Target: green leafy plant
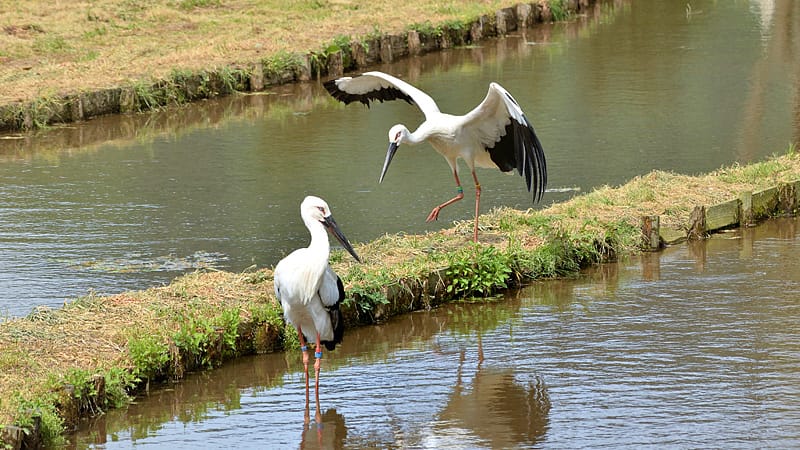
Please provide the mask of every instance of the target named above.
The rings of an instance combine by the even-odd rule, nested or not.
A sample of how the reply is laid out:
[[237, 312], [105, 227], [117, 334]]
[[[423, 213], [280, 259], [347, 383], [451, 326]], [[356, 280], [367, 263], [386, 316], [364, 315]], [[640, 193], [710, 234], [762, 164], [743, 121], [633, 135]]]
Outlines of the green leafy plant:
[[443, 34], [443, 29], [441, 25], [435, 25], [429, 21], [424, 21], [426, 22], [412, 24], [408, 26], [408, 29], [416, 31], [421, 34], [430, 36], [435, 37], [441, 37]]
[[216, 318], [214, 325], [222, 330], [222, 337], [223, 353], [221, 356], [224, 358], [234, 356], [237, 348], [238, 328], [241, 320], [239, 310], [234, 308], [230, 308], [223, 311], [221, 315]]
[[105, 379], [105, 385], [106, 397], [104, 400], [104, 405], [116, 408], [121, 407], [129, 403], [131, 399], [127, 393], [137, 385], [131, 372], [123, 368], [117, 367], [109, 369], [104, 375]]
[[342, 63], [344, 68], [349, 68], [352, 64], [352, 59], [351, 40], [350, 36], [344, 35], [338, 35], [329, 43], [323, 46], [322, 50], [310, 52], [308, 54], [311, 70], [315, 73], [317, 78], [319, 78], [323, 70], [327, 65], [331, 55], [341, 51], [342, 55]]
[[147, 380], [157, 378], [165, 372], [168, 363], [170, 359], [168, 346], [160, 336], [144, 333], [140, 336], [128, 340], [128, 351], [131, 359], [134, 365], [133, 374], [135, 378], [143, 378]]
[[180, 329], [173, 334], [172, 338], [175, 345], [181, 352], [185, 356], [207, 364], [210, 362], [204, 357], [209, 340], [209, 336], [214, 332], [214, 328], [208, 322], [191, 317], [185, 317], [181, 322]]
[[218, 73], [222, 82], [222, 90], [226, 93], [233, 93], [242, 90], [242, 81], [249, 77], [249, 73], [244, 69], [225, 66], [218, 70]]
[[337, 35], [327, 47], [328, 53], [332, 53], [338, 51], [349, 51], [351, 44], [351, 40], [350, 36], [346, 35]]
[[296, 328], [292, 325], [288, 323], [285, 323], [283, 329], [282, 336], [283, 346], [284, 350], [295, 349], [300, 348], [300, 343]]
[[564, 0], [550, 0], [549, 5], [552, 13], [552, 17], [554, 21], [563, 21], [568, 19], [570, 15]]
[[137, 109], [140, 112], [157, 109], [164, 104], [151, 83], [144, 80], [138, 80], [132, 84], [132, 88], [135, 94]]
[[366, 271], [363, 266], [352, 266], [344, 278], [352, 282], [347, 298], [343, 302], [345, 306], [349, 306], [354, 305], [360, 313], [364, 313], [372, 311], [378, 305], [388, 304], [389, 300], [386, 294], [386, 288], [398, 283], [386, 270], [380, 269], [373, 271]]
[[359, 42], [367, 52], [369, 52], [370, 46], [370, 42], [377, 40], [379, 40], [384, 33], [383, 32], [378, 25], [373, 25], [373, 29], [369, 32], [359, 37]]
[[248, 307], [253, 321], [258, 324], [262, 324], [264, 323], [276, 326], [280, 325], [282, 322], [282, 312], [279, 307], [270, 302], [271, 303], [255, 303]]
[[388, 304], [389, 301], [384, 289], [369, 289], [362, 286], [354, 286], [350, 291], [351, 296], [347, 296], [347, 300], [358, 298], [356, 305], [360, 312], [368, 312], [373, 310], [378, 305]]
[[94, 381], [93, 373], [82, 369], [74, 368], [69, 370], [59, 379], [54, 379], [50, 382], [55, 388], [64, 385], [71, 386], [71, 395], [77, 403], [79, 410], [85, 414], [96, 415], [102, 412], [105, 399], [101, 399], [97, 390], [97, 386]]
[[40, 430], [45, 448], [55, 448], [60, 447], [66, 444], [66, 439], [62, 434], [64, 430], [64, 422], [56, 410], [54, 393], [50, 393], [33, 400], [22, 398], [17, 399], [18, 410], [16, 417], [15, 425], [20, 427], [26, 430], [30, 430], [33, 426], [34, 417], [38, 416], [41, 420], [40, 425]]
[[446, 287], [447, 292], [457, 296], [487, 295], [499, 288], [506, 288], [512, 270], [509, 264], [508, 256], [491, 246], [483, 246], [479, 244], [473, 244], [454, 253], [449, 260], [449, 266], [444, 273], [451, 279], [451, 283]]
[[265, 71], [269, 74], [278, 74], [291, 69], [300, 64], [300, 58], [297, 54], [282, 50], [268, 58], [263, 59], [262, 61]]
[[41, 129], [46, 128], [54, 113], [63, 107], [63, 100], [54, 94], [47, 94], [36, 98], [30, 104], [27, 112], [29, 116], [30, 123], [24, 125], [32, 129]]

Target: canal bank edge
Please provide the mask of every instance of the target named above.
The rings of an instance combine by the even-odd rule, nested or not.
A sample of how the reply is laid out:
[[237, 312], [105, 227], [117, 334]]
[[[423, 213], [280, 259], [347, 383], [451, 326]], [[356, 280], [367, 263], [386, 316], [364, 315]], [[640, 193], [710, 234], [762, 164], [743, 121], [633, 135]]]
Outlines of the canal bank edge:
[[[342, 310], [348, 327], [371, 324], [411, 311], [428, 309], [469, 295], [487, 296], [533, 280], [573, 275], [585, 267], [686, 239], [702, 238], [719, 229], [752, 225], [769, 216], [795, 214], [800, 206], [800, 156], [791, 149], [786, 155], [748, 166], [735, 166], [697, 177], [655, 171], [617, 187], [604, 187], [543, 210], [496, 209], [482, 216], [481, 245], [470, 244], [471, 221], [459, 222], [452, 228], [423, 235], [389, 235], [355, 246], [366, 264], [355, 264], [340, 251], [332, 254], [332, 263], [347, 285], [348, 298]], [[178, 278], [167, 286], [109, 296], [83, 296], [59, 310], [38, 309], [27, 317], [0, 323], [0, 364], [4, 383], [17, 383], [11, 393], [0, 387], [0, 410], [7, 424], [0, 432], [4, 444], [13, 448], [34, 448], [57, 441], [63, 428], [73, 429], [81, 419], [101, 413], [104, 409], [125, 406], [130, 396], [148, 390], [150, 382], [179, 381], [187, 372], [211, 368], [238, 356], [296, 348], [295, 333], [283, 323], [279, 304], [273, 293], [271, 269], [241, 272], [197, 272]], [[668, 198], [669, 208], [658, 207], [658, 197]]]
[[[473, 20], [421, 27], [399, 34], [372, 35], [335, 43], [321, 50], [304, 54], [287, 54], [274, 55], [252, 63], [194, 72], [188, 71], [175, 71], [169, 78], [146, 84], [140, 82], [88, 92], [38, 97], [30, 102], [0, 105], [0, 133], [34, 130], [55, 124], [75, 122], [103, 115], [151, 111], [165, 106], [181, 104], [242, 92], [260, 92], [272, 86], [294, 82], [340, 76], [346, 71], [359, 69], [380, 63], [388, 63], [401, 58], [473, 43], [489, 38], [503, 36], [508, 33], [560, 18], [559, 14], [570, 15], [585, 12], [591, 5], [598, 4], [596, 0], [549, 0], [530, 3], [523, 3], [496, 11], [494, 15], [483, 15]], [[549, 6], [554, 2], [560, 6], [556, 11]]]
[[[169, 302], [188, 304], [186, 310], [177, 306], [170, 312], [181, 311], [164, 327], [173, 330], [165, 354], [138, 353], [142, 357], [164, 362], [153, 376], [143, 376], [144, 371], [126, 355], [113, 360], [111, 367], [101, 365], [64, 374], [44, 395], [68, 426], [114, 404], [120, 375], [112, 369], [121, 368], [135, 374], [144, 381], [125, 387], [129, 394], [146, 389], [149, 380], [179, 380], [187, 371], [212, 366], [234, 356], [292, 348], [292, 342], [286, 340], [278, 312], [264, 305], [276, 306], [271, 290], [271, 270], [260, 270], [239, 274], [213, 272], [188, 275], [163, 288], [108, 297], [86, 297], [65, 308], [65, 312], [41, 310], [24, 319], [31, 328], [15, 328], [15, 339], [43, 339], [42, 347], [55, 335], [81, 335], [85, 332], [71, 333], [70, 322], [88, 322], [90, 331], [92, 321], [109, 320], [108, 311], [126, 304], [151, 301], [164, 309]], [[591, 237], [554, 229], [543, 214], [505, 210], [494, 212], [485, 233], [490, 246], [470, 247], [464, 223], [444, 232], [441, 238], [426, 242], [426, 237], [404, 236], [417, 255], [428, 255], [451, 244], [450, 257], [437, 261], [446, 263], [433, 268], [427, 275], [395, 277], [384, 268], [371, 275], [351, 264], [336, 266], [345, 268], [351, 298], [346, 309], [348, 323], [352, 325], [374, 323], [408, 311], [429, 308], [465, 295], [456, 279], [489, 273], [491, 264], [506, 256], [509, 277], [501, 282], [510, 285], [545, 277], [564, 275], [590, 264], [614, 259], [618, 255], [634, 251], [627, 239], [615, 233], [640, 233], [636, 222], [598, 224], [579, 200], [597, 194], [607, 203], [608, 194], [617, 188], [601, 188], [596, 192], [544, 211], [556, 217], [579, 216], [594, 224]], [[685, 239], [702, 237], [721, 228], [748, 225], [774, 214], [794, 213], [797, 208], [798, 171], [796, 165], [794, 154], [772, 160], [785, 167], [772, 171], [753, 170], [763, 182], [737, 183], [726, 195], [724, 202], [716, 194], [703, 201], [675, 197], [676, 209], [690, 208], [690, 214], [678, 214], [680, 221], [670, 214], [658, 215], [662, 210], [646, 207], [635, 215], [641, 219], [641, 234], [649, 238], [640, 246], [656, 248]], [[30, 402], [14, 416], [14, 425], [0, 428], [0, 441], [14, 448], [33, 448], [43, 445], [52, 417], [47, 415], [47, 404]], [[509, 241], [517, 241], [523, 250], [548, 246], [561, 247], [554, 270], [532, 268], [521, 262], [524, 251], [509, 248]], [[679, 176], [655, 171], [634, 181], [664, 192], [664, 187], [687, 181]], [[0, 331], [0, 371], [16, 370], [9, 362], [20, 356], [17, 349], [7, 346]], [[488, 263], [469, 272], [467, 267], [458, 267], [469, 256]], [[366, 243], [367, 263], [373, 263], [379, 258], [369, 251], [382, 244]], [[131, 327], [138, 327], [139, 315], [119, 313]], [[507, 227], [526, 228], [527, 239], [506, 231]], [[199, 337], [204, 342], [202, 348], [183, 342]], [[57, 333], [31, 331], [40, 327], [60, 329]], [[727, 178], [735, 168], [712, 176]], [[114, 345], [125, 351], [126, 342], [114, 341]], [[497, 283], [485, 295], [503, 287]], [[3, 323], [0, 328], [7, 331], [12, 325]], [[192, 327], [202, 332], [192, 337]], [[382, 257], [388, 252], [382, 249], [376, 252]], [[8, 404], [10, 398], [2, 398], [0, 404]], [[583, 212], [569, 213], [571, 207]], [[240, 308], [238, 317], [230, 312]], [[696, 186], [709, 180], [698, 180]], [[402, 266], [405, 261], [392, 261]]]
[[[550, 8], [551, 0], [541, 0], [534, 3], [520, 4], [499, 10], [493, 15], [483, 15], [471, 21], [452, 23], [412, 30], [405, 33], [368, 36], [304, 55], [278, 55], [244, 66], [234, 66], [194, 73], [180, 72], [147, 86], [137, 83], [124, 87], [115, 87], [93, 91], [37, 98], [28, 103], [0, 105], [0, 133], [35, 130], [55, 124], [79, 121], [109, 114], [144, 112], [174, 105], [241, 92], [257, 92], [276, 85], [342, 75], [346, 71], [460, 45], [465, 45], [561, 18]], [[117, 401], [109, 398], [140, 389], [143, 384], [122, 380], [123, 393], [109, 394], [107, 374], [92, 373], [88, 378], [80, 370], [69, 374], [85, 380], [58, 380], [42, 402], [29, 400], [27, 405], [18, 405], [8, 425], [0, 425], [0, 444], [9, 448], [37, 448], [53, 442], [63, 425], [74, 426], [81, 417], [92, 415]], [[218, 362], [233, 356], [221, 347], [224, 339], [231, 343], [230, 337], [222, 335], [205, 349], [217, 349], [219, 354], [183, 355], [174, 343], [168, 349], [172, 357], [171, 379], [180, 379], [186, 371], [200, 367], [199, 359]], [[257, 324], [256, 331], [240, 331], [248, 324], [237, 324], [235, 348], [242, 348], [241, 336], [247, 336], [258, 344], [244, 353], [274, 350], [280, 343], [280, 334], [273, 313], [267, 321], [251, 320], [250, 325]], [[563, 0], [557, 2], [562, 13], [569, 15], [579, 13], [596, 4], [596, 0]], [[14, 358], [2, 358], [4, 347], [0, 352], [0, 370], [14, 370]], [[50, 310], [31, 313], [26, 319], [50, 321]], [[371, 323], [364, 318], [372, 315], [372, 321], [378, 320], [384, 313], [366, 315], [362, 313], [358, 323]], [[11, 400], [0, 398], [0, 424], [6, 419], [2, 410]], [[91, 303], [95, 297], [89, 296], [75, 302]], [[373, 299], [367, 293], [368, 303], [386, 299]], [[146, 377], [143, 383], [148, 386], [151, 377]], [[251, 310], [251, 319], [259, 313]]]

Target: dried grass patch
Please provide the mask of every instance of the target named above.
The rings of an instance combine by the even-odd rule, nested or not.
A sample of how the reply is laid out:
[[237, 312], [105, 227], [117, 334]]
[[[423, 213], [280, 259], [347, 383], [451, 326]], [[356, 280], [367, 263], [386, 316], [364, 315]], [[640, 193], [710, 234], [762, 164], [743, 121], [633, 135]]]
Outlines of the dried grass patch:
[[[408, 2], [328, 0], [321, 9], [311, 7], [315, 2], [244, 1], [210, 1], [208, 7], [180, 9], [175, 1], [97, 0], [90, 3], [0, 0], [4, 12], [0, 35], [0, 103], [30, 99], [44, 93], [61, 93], [95, 89], [139, 79], [161, 78], [175, 70], [194, 70], [250, 63], [281, 51], [304, 52], [317, 49], [339, 35], [362, 36], [375, 32], [377, 16], [383, 32], [398, 32], [410, 23], [429, 21], [435, 23], [493, 12], [517, 1], [451, 2], [428, 0]], [[0, 323], [0, 424], [12, 422], [16, 411], [15, 397], [34, 398], [49, 389], [48, 378], [60, 376], [72, 368], [92, 371], [132, 365], [126, 344], [132, 333], [157, 333], [165, 337], [181, 327], [181, 318], [197, 314], [212, 316], [222, 308], [238, 308], [246, 319], [252, 305], [275, 304], [270, 270], [253, 273], [206, 272], [186, 275], [167, 286], [106, 297], [85, 296], [60, 310], [38, 310], [28, 317]], [[590, 193], [540, 211], [519, 211], [502, 208], [481, 216], [481, 241], [503, 250], [513, 243], [526, 249], [536, 248], [548, 240], [536, 231], [536, 218], [552, 218], [561, 228], [602, 233], [604, 224], [622, 221], [636, 227], [642, 215], [662, 215], [662, 226], [682, 227], [694, 205], [711, 205], [735, 198], [743, 191], [757, 191], [800, 177], [800, 160], [793, 154], [750, 166], [734, 166], [698, 177], [655, 171], [617, 187], [602, 186]], [[396, 280], [421, 276], [444, 267], [443, 256], [469, 244], [473, 221], [462, 221], [448, 229], [423, 235], [389, 235], [356, 247], [366, 264], [358, 265], [340, 254], [333, 267], [343, 275], [358, 268], [382, 274], [383, 279]], [[350, 279], [348, 289], [360, 281]]]
[[738, 198], [741, 193], [748, 191], [756, 192], [783, 183], [796, 181], [800, 175], [800, 159], [793, 153], [748, 166], [733, 165], [704, 175], [692, 176], [660, 171], [655, 171], [636, 177], [624, 185], [616, 187], [604, 186], [564, 203], [556, 204], [545, 210], [543, 214], [561, 217], [565, 222], [576, 228], [591, 218], [604, 224], [620, 220], [636, 226], [643, 215], [661, 215], [661, 226], [677, 229], [687, 224], [690, 213], [695, 206], [709, 206]]
[[127, 345], [130, 336], [143, 331], [163, 336], [178, 329], [182, 317], [200, 314], [210, 317], [219, 312], [221, 308], [239, 308], [246, 317], [250, 305], [271, 302], [271, 283], [250, 282], [256, 274], [262, 279], [271, 278], [271, 273], [253, 273], [197, 272], [180, 278], [168, 286], [104, 297], [90, 296], [80, 298], [60, 309], [41, 308], [24, 318], [11, 320], [0, 324], [0, 400], [0, 423], [12, 423], [14, 414], [13, 399], [19, 394], [22, 398], [31, 399], [43, 394], [49, 387], [47, 381], [51, 376], [57, 378], [72, 369], [100, 371], [114, 367], [132, 367]]
[[[0, 423], [11, 423], [16, 413], [15, 397], [30, 399], [47, 393], [49, 377], [59, 377], [71, 369], [95, 371], [113, 367], [133, 367], [127, 348], [129, 338], [137, 333], [150, 333], [166, 337], [180, 328], [182, 319], [189, 316], [213, 317], [225, 308], [238, 308], [243, 320], [249, 319], [253, 305], [278, 305], [273, 293], [271, 269], [245, 273], [197, 272], [181, 277], [166, 286], [105, 297], [89, 296], [78, 299], [59, 310], [41, 309], [24, 318], [0, 323]], [[688, 219], [689, 212], [697, 205], [711, 205], [736, 198], [744, 191], [757, 191], [800, 179], [800, 157], [793, 153], [748, 166], [734, 166], [696, 177], [658, 171], [637, 177], [619, 188], [606, 186], [543, 210], [520, 211], [508, 208], [499, 208], [481, 216], [481, 241], [503, 251], [512, 245], [527, 250], [536, 249], [550, 239], [539, 230], [554, 226], [566, 230], [579, 230], [585, 235], [597, 232], [601, 242], [608, 224], [622, 222], [637, 228], [642, 215], [661, 215], [663, 226], [681, 227]], [[447, 257], [467, 245], [471, 240], [472, 220], [456, 222], [451, 228], [422, 235], [387, 235], [355, 247], [366, 263], [357, 264], [343, 252], [334, 252], [333, 268], [345, 278], [348, 290], [357, 284], [419, 279], [447, 267]]]
[[36, 97], [73, 93], [117, 86], [125, 82], [166, 78], [173, 71], [212, 69], [227, 66], [245, 66], [283, 51], [303, 53], [318, 50], [338, 36], [362, 37], [376, 32], [393, 33], [401, 31], [410, 24], [471, 18], [519, 3], [511, 0], [489, 0], [478, 2], [419, 0], [411, 2], [391, 2], [386, 0], [316, 1], [249, 0], [189, 1], [157, 0], [103, 0], [67, 2], [0, 0], [3, 15], [0, 31], [0, 104], [32, 100]]

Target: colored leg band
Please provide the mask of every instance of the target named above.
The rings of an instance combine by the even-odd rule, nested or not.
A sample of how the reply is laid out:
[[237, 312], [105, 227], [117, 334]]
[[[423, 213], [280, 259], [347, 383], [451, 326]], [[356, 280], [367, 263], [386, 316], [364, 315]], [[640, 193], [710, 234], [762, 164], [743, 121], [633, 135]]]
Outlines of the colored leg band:
[[322, 358], [322, 352], [315, 352], [315, 358], [319, 359]]
[[457, 187], [457, 191], [459, 194], [463, 194], [463, 188], [460, 186]]
[[304, 345], [302, 347], [301, 345], [301, 349], [304, 353], [305, 352], [308, 350], [308, 347]]

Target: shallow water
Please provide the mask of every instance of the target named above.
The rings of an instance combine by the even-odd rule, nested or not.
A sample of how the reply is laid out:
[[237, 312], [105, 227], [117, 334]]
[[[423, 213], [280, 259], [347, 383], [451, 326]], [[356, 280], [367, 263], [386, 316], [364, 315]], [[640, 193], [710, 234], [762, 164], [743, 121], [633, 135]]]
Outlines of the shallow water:
[[754, 228], [727, 233], [703, 242], [682, 245], [619, 264], [608, 264], [585, 273], [577, 279], [540, 282], [488, 304], [455, 304], [432, 311], [405, 315], [382, 325], [347, 330], [342, 346], [324, 355], [320, 398], [321, 428], [314, 420], [313, 392], [310, 427], [303, 424], [304, 395], [299, 351], [242, 358], [215, 370], [191, 375], [185, 381], [151, 393], [124, 411], [113, 411], [95, 420], [92, 427], [73, 437], [73, 446], [114, 449], [135, 447], [336, 448], [795, 448], [800, 447], [800, 331], [796, 255], [800, 249], [800, 219], [777, 219]]
[[[390, 125], [401, 120], [413, 128], [422, 118], [417, 110], [400, 101], [369, 108], [339, 105], [315, 82], [277, 88], [264, 95], [250, 95], [205, 102], [151, 115], [106, 117], [27, 138], [0, 140], [0, 316], [25, 316], [35, 305], [60, 306], [64, 301], [90, 292], [111, 293], [163, 284], [182, 273], [208, 266], [240, 272], [251, 265], [270, 266], [308, 239], [297, 210], [304, 195], [313, 193], [328, 200], [340, 225], [352, 241], [364, 242], [389, 232], [421, 233], [472, 217], [472, 192], [466, 187], [466, 200], [445, 210], [436, 225], [423, 222], [431, 208], [455, 193], [445, 161], [427, 146], [410, 147], [399, 152], [383, 184], [377, 184]], [[437, 98], [443, 111], [466, 112], [482, 99], [490, 81], [499, 81], [516, 97], [536, 127], [546, 151], [550, 182], [543, 206], [602, 185], [616, 185], [654, 169], [699, 173], [735, 162], [749, 163], [783, 151], [800, 135], [798, 3], [789, 0], [729, 2], [693, 1], [691, 15], [687, 17], [685, 1], [603, 3], [595, 15], [571, 23], [546, 26], [471, 48], [454, 49], [377, 67], [411, 81]], [[531, 198], [519, 177], [481, 170], [483, 211], [496, 206], [531, 207]]]

